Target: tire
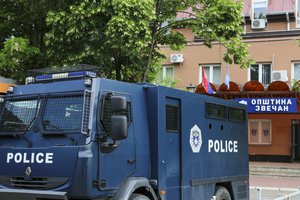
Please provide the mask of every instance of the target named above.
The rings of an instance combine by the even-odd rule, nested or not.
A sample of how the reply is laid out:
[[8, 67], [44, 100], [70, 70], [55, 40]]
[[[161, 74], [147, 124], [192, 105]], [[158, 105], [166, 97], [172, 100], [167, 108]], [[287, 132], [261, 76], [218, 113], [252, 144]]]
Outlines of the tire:
[[130, 197], [129, 200], [151, 200], [146, 196], [141, 194], [137, 194], [133, 193]]
[[229, 192], [225, 187], [221, 187], [220, 186], [216, 187], [215, 195], [216, 199], [217, 200], [231, 200], [231, 197]]

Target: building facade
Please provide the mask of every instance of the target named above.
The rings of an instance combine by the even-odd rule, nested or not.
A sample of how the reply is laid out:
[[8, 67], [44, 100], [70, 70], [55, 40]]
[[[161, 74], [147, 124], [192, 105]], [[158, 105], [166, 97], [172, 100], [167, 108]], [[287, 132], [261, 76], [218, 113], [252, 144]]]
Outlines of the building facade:
[[[245, 0], [243, 13], [244, 19], [243, 25], [245, 32], [243, 39], [249, 46], [250, 57], [256, 62], [247, 69], [241, 69], [236, 65], [229, 65], [230, 80], [242, 87], [246, 83], [250, 81], [257, 81], [263, 84], [265, 90], [261, 92], [269, 92], [265, 89], [274, 81], [281, 81], [290, 86], [293, 79], [300, 80], [300, 40], [300, 0]], [[249, 129], [248, 133], [249, 141], [249, 150], [250, 158], [254, 160], [275, 161], [300, 161], [300, 150], [297, 146], [300, 142], [300, 110], [298, 105], [296, 112], [275, 112], [277, 113], [259, 112], [249, 113], [248, 117], [249, 121]], [[187, 29], [174, 29], [174, 31], [181, 31], [185, 36], [188, 42], [182, 51], [172, 51], [167, 47], [161, 47], [161, 51], [165, 54], [167, 58], [163, 65], [164, 76], [169, 76], [177, 81], [177, 87], [183, 89], [190, 85], [196, 86], [202, 82], [202, 68], [205, 69], [208, 79], [212, 83], [218, 88], [224, 82], [226, 74], [226, 64], [223, 60], [225, 49], [218, 43], [214, 43], [211, 49], [204, 46], [202, 41], [193, 34], [191, 30]], [[262, 98], [274, 98], [271, 94]], [[278, 98], [285, 98], [284, 93]], [[179, 14], [179, 18], [184, 18]]]
[[[300, 49], [298, 40], [300, 39], [300, 17], [298, 17], [298, 0], [245, 0], [244, 7], [244, 13], [245, 24], [243, 24], [245, 32], [243, 36], [245, 42], [249, 44], [249, 50], [250, 56], [256, 63], [248, 69], [241, 69], [236, 65], [230, 65], [230, 70], [231, 80], [239, 84], [252, 80], [257, 80], [267, 85], [274, 80], [282, 80], [290, 83], [292, 79], [300, 79]], [[172, 76], [178, 81], [177, 88], [184, 88], [191, 84], [196, 85], [202, 82], [201, 67], [205, 67], [209, 81], [219, 86], [224, 81], [226, 73], [225, 67], [226, 63], [222, 60], [225, 50], [219, 43], [214, 43], [211, 49], [204, 46], [200, 39], [195, 36], [190, 29], [176, 29], [173, 31], [181, 31], [185, 36], [187, 40], [187, 46], [181, 51], [172, 51], [167, 47], [161, 47], [162, 52], [166, 55], [167, 59], [164, 63], [165, 73], [166, 76]], [[179, 13], [179, 18], [182, 18]]]

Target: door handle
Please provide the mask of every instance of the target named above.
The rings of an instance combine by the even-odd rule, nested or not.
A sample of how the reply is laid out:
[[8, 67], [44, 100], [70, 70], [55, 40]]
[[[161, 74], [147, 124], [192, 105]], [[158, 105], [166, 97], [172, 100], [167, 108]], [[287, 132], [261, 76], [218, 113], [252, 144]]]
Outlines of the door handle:
[[130, 164], [134, 164], [136, 160], [134, 159], [129, 159], [126, 161]]

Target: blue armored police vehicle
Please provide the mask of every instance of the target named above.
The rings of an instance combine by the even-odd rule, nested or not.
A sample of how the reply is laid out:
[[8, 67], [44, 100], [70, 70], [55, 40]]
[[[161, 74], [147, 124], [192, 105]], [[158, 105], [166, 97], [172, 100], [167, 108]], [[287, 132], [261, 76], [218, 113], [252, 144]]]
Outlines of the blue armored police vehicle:
[[97, 77], [95, 73], [86, 65], [81, 65], [81, 69], [67, 71], [62, 67], [58, 73], [48, 69], [41, 74], [27, 79], [28, 84], [10, 87], [7, 95], [0, 98], [0, 200], [68, 200], [72, 199], [125, 200], [245, 200], [249, 200], [247, 115], [245, 106], [236, 102], [155, 85], [126, 83]]

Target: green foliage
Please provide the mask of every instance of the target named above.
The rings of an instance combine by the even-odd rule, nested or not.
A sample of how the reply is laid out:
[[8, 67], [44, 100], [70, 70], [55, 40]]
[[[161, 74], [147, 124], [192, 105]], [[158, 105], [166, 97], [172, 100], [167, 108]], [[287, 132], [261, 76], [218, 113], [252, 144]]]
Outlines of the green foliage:
[[201, 6], [193, 6], [196, 13], [196, 18], [187, 22], [187, 25], [190, 25], [198, 36], [205, 39], [205, 46], [211, 47], [212, 41], [217, 41], [221, 43], [227, 50], [224, 56], [224, 60], [228, 63], [233, 64], [231, 63], [239, 64], [241, 68], [248, 68], [253, 61], [249, 57], [247, 44], [243, 43], [242, 38], [243, 30], [242, 26], [243, 20], [242, 14], [243, 6], [243, 1], [239, 0], [238, 1], [230, 0], [216, 0], [212, 1], [206, 0], [201, 0]]
[[138, 76], [137, 71], [141, 70], [145, 58], [144, 51], [149, 45], [150, 35], [148, 22], [152, 20], [152, 13], [153, 7], [151, 0], [146, 0], [142, 1], [136, 0], [118, 0], [90, 1], [86, 0], [78, 5], [73, 5], [67, 10], [56, 12], [50, 12], [47, 18], [47, 22], [51, 29], [47, 35], [47, 41], [46, 45], [49, 47], [48, 54], [54, 64], [85, 63], [96, 65], [103, 66], [102, 71], [107, 77], [122, 80], [131, 81], [138, 80]]
[[[144, 71], [144, 80], [147, 80], [147, 73], [151, 66], [151, 59], [157, 55], [159, 50], [159, 45], [168, 45], [173, 50], [181, 50], [186, 43], [185, 39], [181, 33], [171, 31], [171, 28], [177, 27], [180, 28], [191, 28], [198, 37], [204, 39], [204, 44], [211, 49], [212, 45], [212, 42], [220, 42], [227, 50], [223, 57], [225, 62], [239, 64], [241, 68], [249, 67], [253, 61], [249, 58], [248, 47], [242, 40], [243, 29], [242, 27], [243, 19], [242, 15], [243, 5], [243, 0], [234, 1], [236, 0], [186, 0], [182, 1], [176, 0], [163, 1], [159, 0], [155, 0], [156, 7], [155, 14], [155, 20], [151, 21], [152, 39], [152, 44], [148, 58], [149, 62]], [[186, 12], [192, 17], [183, 19], [177, 19], [176, 17], [178, 12]], [[192, 8], [192, 12], [187, 12], [188, 8]]]
[[[85, 63], [102, 67], [99, 70], [103, 76], [131, 82], [151, 81], [155, 79], [156, 67], [163, 55], [159, 51], [160, 45], [168, 45], [173, 50], [181, 50], [186, 44], [185, 38], [181, 32], [173, 31], [173, 27], [186, 28], [192, 28], [197, 35], [205, 40], [205, 44], [210, 48], [213, 40], [219, 42], [228, 49], [223, 59], [229, 63], [238, 63], [242, 68], [248, 67], [251, 62], [249, 58], [246, 44], [242, 43], [241, 37], [243, 30], [241, 26], [243, 18], [241, 14], [243, 5], [242, 1], [228, 0], [170, 0], [166, 1], [160, 0], [75, 0], [71, 1], [67, 0], [0, 0], [1, 4], [0, 11], [0, 18], [4, 22], [0, 24], [0, 49], [4, 47], [4, 41], [12, 36], [28, 39], [28, 48], [33, 46], [39, 49], [40, 53], [29, 61], [30, 52], [23, 58], [22, 64], [13, 66], [23, 68], [11, 72], [21, 71], [34, 67], [55, 66], [62, 66], [68, 64]], [[179, 11], [183, 12], [192, 7], [191, 18], [178, 20], [176, 16]], [[12, 76], [19, 77], [18, 73]]]
[[300, 81], [295, 79], [293, 79], [291, 83], [292, 87], [292, 91], [294, 91], [300, 93]]
[[174, 88], [178, 82], [178, 79], [169, 76], [163, 77], [162, 59], [162, 57], [155, 62], [155, 65], [152, 66], [151, 71], [148, 78], [150, 83], [157, 85], [161, 85], [163, 86], [170, 87]]
[[30, 46], [29, 44], [29, 40], [28, 39], [12, 37], [5, 42], [4, 43], [4, 47], [0, 52], [0, 72], [1, 76], [8, 77], [18, 80], [23, 81], [26, 75], [26, 70], [34, 68], [34, 66], [32, 66], [32, 62], [33, 64], [35, 59], [39, 54], [39, 49], [35, 47]]
[[171, 77], [168, 77], [162, 78], [160, 73], [158, 73], [155, 79], [155, 80], [152, 81], [153, 84], [158, 85], [169, 87], [175, 88], [177, 83], [178, 83], [178, 80]]
[[[52, 1], [44, 0], [0, 0], [0, 49], [2, 49], [2, 52], [6, 50], [3, 49], [7, 39], [11, 38], [12, 36], [18, 38], [25, 38], [28, 42], [28, 46], [34, 47], [38, 48], [40, 52], [38, 56], [31, 59], [25, 62], [22, 62], [22, 65], [15, 65], [16, 68], [20, 67], [19, 69], [11, 70], [8, 69], [9, 73], [4, 75], [8, 75], [10, 77], [20, 77], [20, 81], [24, 79], [23, 77], [25, 74], [21, 77], [21, 71], [23, 72], [27, 69], [41, 68], [49, 65], [49, 61], [45, 56], [46, 47], [45, 46], [45, 33], [49, 31], [45, 21], [47, 14], [50, 10], [63, 10], [69, 5], [71, 1], [67, 0], [50, 0]], [[74, 0], [71, 3], [75, 3], [78, 1]], [[19, 57], [14, 59], [19, 60]], [[9, 66], [5, 67], [9, 69]]]

